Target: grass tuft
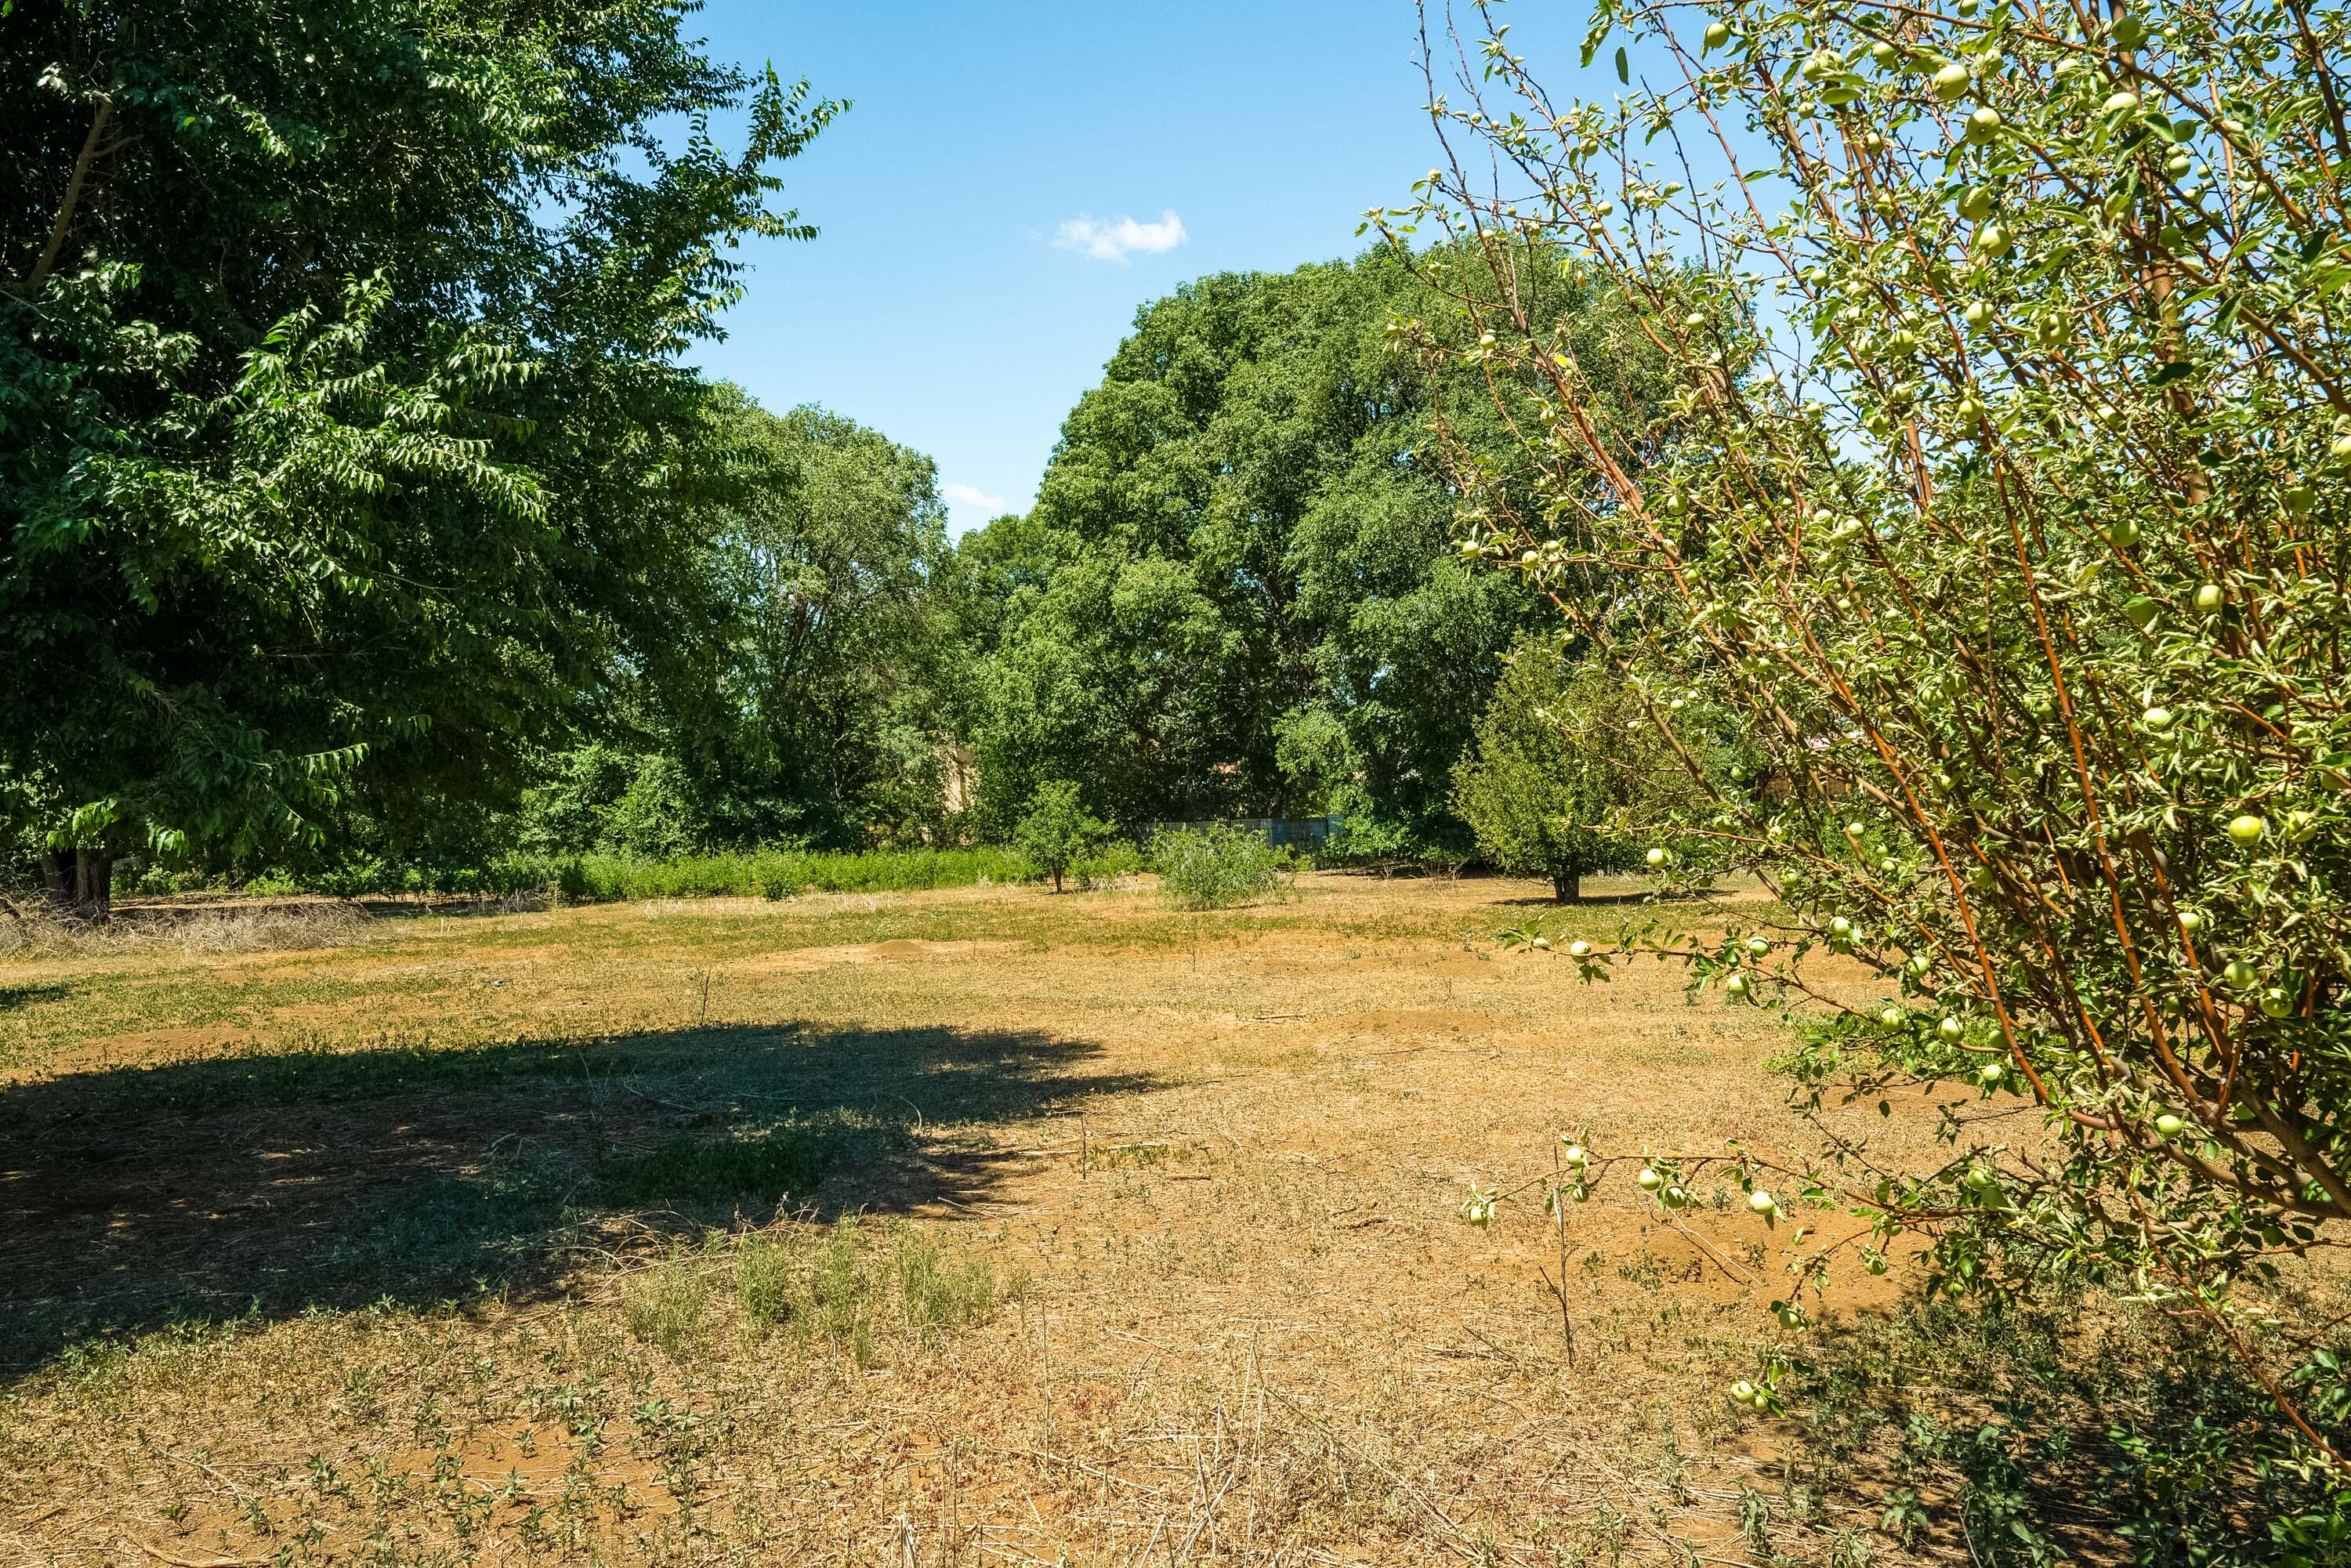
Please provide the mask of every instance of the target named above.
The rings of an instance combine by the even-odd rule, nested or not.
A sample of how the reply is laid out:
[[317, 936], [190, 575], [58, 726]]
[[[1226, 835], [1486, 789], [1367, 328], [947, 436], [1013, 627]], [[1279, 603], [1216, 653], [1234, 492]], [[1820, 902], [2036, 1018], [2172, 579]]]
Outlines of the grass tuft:
[[674, 1249], [666, 1259], [625, 1281], [622, 1293], [623, 1319], [630, 1332], [639, 1339], [653, 1344], [674, 1357], [701, 1338], [712, 1291], [696, 1255], [682, 1248]]
[[958, 1260], [946, 1256], [926, 1232], [903, 1223], [894, 1229], [896, 1265], [902, 1308], [908, 1326], [925, 1336], [942, 1330], [961, 1328], [986, 1320], [996, 1303], [996, 1284], [993, 1269], [985, 1259], [968, 1258]]

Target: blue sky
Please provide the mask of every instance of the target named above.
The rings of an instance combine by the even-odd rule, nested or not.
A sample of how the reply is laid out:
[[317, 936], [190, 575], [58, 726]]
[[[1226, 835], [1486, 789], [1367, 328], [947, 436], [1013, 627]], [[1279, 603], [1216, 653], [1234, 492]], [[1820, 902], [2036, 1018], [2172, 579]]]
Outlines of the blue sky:
[[[1187, 278], [1223, 269], [1281, 269], [1353, 253], [1363, 210], [1405, 200], [1410, 182], [1435, 162], [1409, 0], [1116, 0], [946, 4], [942, 0], [715, 0], [690, 22], [719, 57], [810, 78], [816, 93], [854, 104], [787, 172], [786, 200], [822, 231], [812, 244], [759, 243], [745, 298], [700, 361], [775, 408], [818, 402], [935, 457], [957, 529], [1029, 506], [1066, 413], [1113, 351], [1138, 308]], [[1569, 45], [1544, 51], [1564, 78], [1574, 57]], [[1582, 5], [1547, 5], [1560, 23], [1581, 22]]]

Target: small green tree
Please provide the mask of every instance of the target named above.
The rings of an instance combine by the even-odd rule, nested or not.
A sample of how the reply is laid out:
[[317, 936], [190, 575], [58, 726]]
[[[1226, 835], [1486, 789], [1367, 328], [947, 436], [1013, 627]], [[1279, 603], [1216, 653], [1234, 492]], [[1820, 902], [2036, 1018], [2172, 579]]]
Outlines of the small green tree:
[[1630, 830], [1629, 813], [1659, 797], [1670, 779], [1670, 762], [1645, 716], [1628, 703], [1621, 685], [1593, 667], [1570, 666], [1549, 642], [1530, 642], [1513, 652], [1491, 700], [1477, 722], [1472, 751], [1455, 769], [1454, 808], [1470, 826], [1484, 854], [1506, 872], [1550, 878], [1559, 902], [1575, 902], [1585, 873], [1632, 869], [1642, 862], [1643, 846]]
[[1113, 833], [1111, 826], [1085, 811], [1077, 783], [1053, 779], [1040, 786], [1031, 793], [1027, 811], [1016, 829], [1016, 843], [1040, 869], [1051, 876], [1056, 893], [1063, 891], [1063, 876], [1073, 863], [1090, 853]]

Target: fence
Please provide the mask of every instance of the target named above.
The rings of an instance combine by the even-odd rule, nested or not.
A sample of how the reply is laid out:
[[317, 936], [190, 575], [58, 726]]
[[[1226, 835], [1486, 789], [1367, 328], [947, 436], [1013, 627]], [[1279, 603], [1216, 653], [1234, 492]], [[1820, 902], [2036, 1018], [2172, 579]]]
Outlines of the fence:
[[1300, 819], [1234, 819], [1213, 821], [1159, 821], [1145, 824], [1145, 834], [1159, 831], [1200, 831], [1220, 825], [1256, 834], [1276, 848], [1291, 847], [1307, 852], [1317, 850], [1344, 825], [1344, 818], [1338, 815]]

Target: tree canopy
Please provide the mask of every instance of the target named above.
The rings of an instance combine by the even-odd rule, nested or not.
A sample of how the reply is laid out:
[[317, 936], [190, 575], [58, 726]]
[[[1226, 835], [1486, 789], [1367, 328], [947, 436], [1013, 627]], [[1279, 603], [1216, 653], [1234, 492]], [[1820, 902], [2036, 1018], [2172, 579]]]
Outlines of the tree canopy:
[[[837, 107], [714, 63], [681, 35], [682, 3], [230, 4], [198, 8], [98, 5], [21, 9], [10, 21], [12, 57], [41, 63], [0, 79], [0, 141], [16, 192], [0, 217], [0, 507], [10, 527], [0, 565], [0, 645], [15, 690], [0, 723], [0, 766], [22, 831], [99, 859], [125, 847], [251, 846], [317, 834], [319, 812], [361, 775], [402, 795], [510, 793], [521, 741], [556, 732], [621, 670], [657, 668], [707, 585], [687, 544], [708, 514], [680, 503], [704, 387], [678, 361], [738, 287], [737, 237], [810, 232], [775, 204], [778, 163], [799, 152]], [[719, 110], [748, 117], [743, 150], [723, 153], [705, 127]]]
[[[1447, 806], [1450, 770], [1510, 644], [1540, 617], [1541, 600], [1517, 584], [1448, 559], [1454, 492], [1417, 453], [1443, 382], [1395, 350], [1395, 327], [1442, 303], [1398, 256], [1381, 250], [1281, 275], [1215, 275], [1144, 308], [1097, 386], [1072, 410], [1032, 513], [967, 538], [961, 551], [969, 619], [981, 656], [966, 701], [985, 808], [1005, 816], [1044, 778], [1077, 780], [1092, 806], [1124, 820], [1336, 811], [1397, 821], [1421, 839], [1464, 838]], [[1612, 308], [1548, 256], [1531, 258], [1520, 280], [1531, 301], [1600, 348]], [[1638, 350], [1604, 355], [1622, 372], [1593, 402], [1595, 418], [1647, 418]], [[1515, 466], [1502, 424], [1479, 426], [1499, 466]]]

